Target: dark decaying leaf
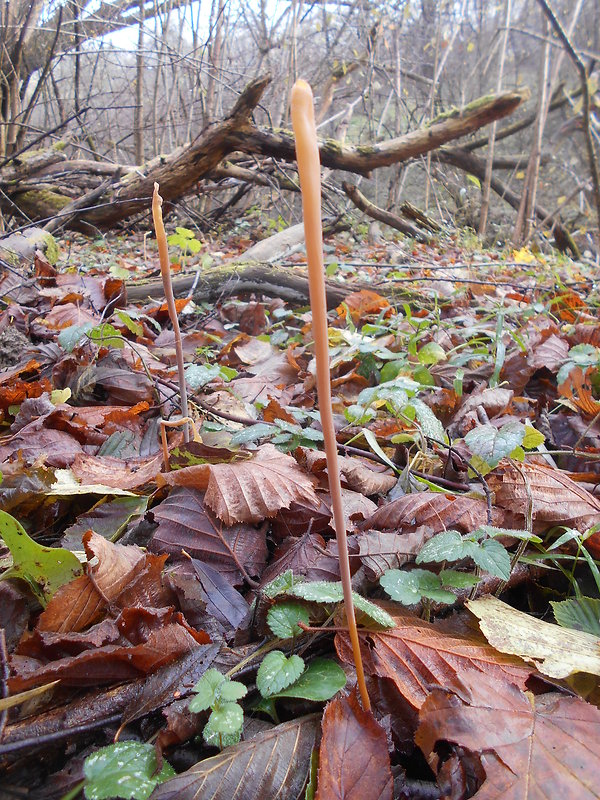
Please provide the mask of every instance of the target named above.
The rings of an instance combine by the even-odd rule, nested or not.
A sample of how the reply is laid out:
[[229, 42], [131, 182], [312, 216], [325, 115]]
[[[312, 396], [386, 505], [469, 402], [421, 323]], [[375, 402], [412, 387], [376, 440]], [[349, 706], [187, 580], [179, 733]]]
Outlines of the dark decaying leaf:
[[[73, 657], [65, 657], [43, 664], [13, 656], [12, 663], [16, 673], [8, 680], [12, 694], [59, 678], [65, 686], [94, 686], [133, 679], [152, 672], [184, 655], [198, 646], [209, 642], [209, 637], [202, 632], [195, 631], [184, 625], [181, 615], [171, 615], [172, 621], [162, 616], [160, 626], [146, 634], [139, 644], [129, 645], [107, 645], [87, 650]], [[129, 635], [133, 638], [137, 631], [133, 630]], [[24, 668], [19, 673], [19, 666]], [[130, 612], [138, 611], [130, 608]]]
[[266, 530], [265, 525], [257, 528], [247, 524], [237, 524], [227, 527], [215, 517], [213, 513], [204, 507], [204, 494], [197, 490], [183, 487], [176, 489], [161, 503], [153, 509], [152, 513], [159, 524], [151, 539], [150, 548], [155, 552], [166, 552], [175, 557], [181, 557], [182, 549], [194, 558], [211, 565], [233, 585], [241, 585], [244, 577], [242, 569], [253, 578], [263, 572], [267, 557]]
[[214, 568], [196, 559], [192, 559], [193, 566], [202, 588], [207, 598], [206, 610], [227, 628], [236, 630], [248, 614], [250, 607], [242, 595], [234, 589], [224, 577]]
[[206, 490], [205, 502], [226, 525], [232, 525], [238, 522], [256, 523], [276, 515], [280, 509], [289, 507], [292, 502], [301, 500], [318, 505], [312, 479], [301, 469], [293, 458], [280, 452], [273, 445], [267, 444], [259, 448], [252, 459], [233, 463], [201, 464], [158, 475], [159, 482], [173, 486], [183, 486]]
[[189, 770], [171, 779], [156, 789], [152, 795], [153, 800], [229, 800], [233, 797], [245, 800], [255, 799], [299, 800], [303, 795], [304, 787], [308, 777], [311, 753], [315, 745], [319, 726], [319, 715], [309, 715], [277, 726], [249, 740], [228, 748], [216, 756], [203, 760]]
[[180, 659], [162, 668], [148, 677], [145, 681], [138, 684], [139, 688], [134, 698], [130, 701], [123, 711], [121, 724], [126, 725], [135, 720], [182, 697], [192, 693], [193, 687], [211, 665], [220, 649], [218, 644], [200, 646], [183, 655]]
[[[365, 673], [389, 679], [401, 696], [415, 709], [419, 709], [429, 694], [432, 685], [453, 686], [464, 669], [473, 668], [481, 673], [500, 676], [522, 688], [533, 670], [518, 658], [504, 655], [474, 636], [470, 638], [451, 633], [446, 634], [440, 628], [408, 614], [399, 614], [390, 603], [386, 608], [395, 617], [396, 627], [391, 630], [370, 633], [362, 637], [362, 650]], [[348, 637], [344, 634], [337, 633], [335, 640], [338, 655], [342, 661], [349, 664], [353, 663], [352, 653]]]
[[123, 496], [112, 498], [104, 498], [89, 511], [78, 516], [74, 523], [65, 529], [61, 542], [61, 546], [74, 550], [80, 549], [83, 536], [89, 529], [106, 538], [110, 539], [123, 530], [127, 523], [134, 517], [144, 513], [148, 503], [148, 498], [144, 496]]
[[[340, 574], [336, 540], [330, 540], [326, 543], [321, 535], [306, 533], [298, 538], [288, 538], [273, 552], [273, 559], [261, 577], [261, 586], [264, 586], [283, 572], [290, 570], [296, 575], [304, 575], [310, 580], [339, 580]], [[358, 549], [355, 536], [348, 536], [348, 545], [351, 558], [350, 563], [353, 573], [358, 567], [358, 560], [354, 557]]]
[[597, 778], [597, 767], [600, 754], [600, 710], [578, 698], [552, 693], [534, 697], [521, 691], [508, 681], [467, 669], [461, 672], [453, 692], [440, 688], [433, 689], [421, 709], [416, 741], [428, 758], [439, 740], [445, 740], [479, 754], [487, 779], [475, 796], [478, 800], [549, 800], [555, 798], [586, 800], [600, 797], [600, 788]]
[[371, 713], [362, 709], [354, 690], [348, 697], [340, 696], [331, 701], [326, 708], [322, 724], [323, 732], [319, 757], [318, 787], [315, 800], [393, 800], [393, 784], [386, 735]]

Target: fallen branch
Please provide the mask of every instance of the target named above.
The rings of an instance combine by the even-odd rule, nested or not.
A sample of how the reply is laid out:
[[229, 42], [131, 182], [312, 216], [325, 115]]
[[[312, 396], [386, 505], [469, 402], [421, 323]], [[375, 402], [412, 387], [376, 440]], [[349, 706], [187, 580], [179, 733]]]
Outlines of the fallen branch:
[[375, 205], [364, 196], [357, 187], [347, 182], [343, 182], [342, 187], [345, 193], [356, 206], [367, 215], [423, 243], [430, 243], [430, 237], [400, 217]]
[[[434, 155], [439, 162], [451, 164], [483, 181], [485, 176], [485, 161], [477, 156], [461, 148], [444, 148]], [[536, 218], [540, 220], [543, 226], [551, 230], [555, 237], [557, 248], [564, 252], [570, 251], [576, 259], [581, 257], [579, 250], [568, 230], [563, 226], [561, 222], [545, 209], [537, 204], [533, 210]], [[512, 191], [502, 182], [492, 175], [490, 188], [511, 206], [518, 211], [521, 199], [519, 195]]]

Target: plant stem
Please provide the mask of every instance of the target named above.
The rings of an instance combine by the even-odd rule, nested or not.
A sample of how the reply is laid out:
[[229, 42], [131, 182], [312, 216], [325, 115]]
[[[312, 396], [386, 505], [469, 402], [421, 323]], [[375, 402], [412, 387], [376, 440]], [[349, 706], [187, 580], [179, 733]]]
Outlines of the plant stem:
[[318, 400], [325, 445], [326, 458], [343, 589], [345, 609], [361, 698], [365, 710], [370, 710], [370, 702], [366, 688], [353, 602], [346, 529], [343, 511], [340, 478], [337, 455], [337, 447], [332, 411], [326, 298], [325, 291], [322, 239], [320, 167], [312, 93], [310, 87], [305, 81], [300, 80], [293, 86], [291, 106], [293, 127], [296, 139], [296, 152], [301, 190], [309, 279], [309, 288], [316, 361]]
[[[162, 214], [162, 198], [159, 194], [159, 184], [155, 182], [152, 203], [152, 212], [159, 254], [161, 274], [169, 316], [173, 326], [178, 373], [181, 417], [189, 417], [183, 353], [179, 323], [172, 286], [170, 266], [167, 241]], [[189, 442], [189, 428], [186, 422], [183, 429], [185, 443]]]

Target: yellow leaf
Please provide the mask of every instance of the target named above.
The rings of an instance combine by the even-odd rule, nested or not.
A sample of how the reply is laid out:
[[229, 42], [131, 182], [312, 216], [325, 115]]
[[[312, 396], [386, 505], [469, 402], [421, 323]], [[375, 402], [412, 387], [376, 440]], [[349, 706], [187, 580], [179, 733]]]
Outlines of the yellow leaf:
[[521, 170], [517, 172], [515, 177], [519, 180], [523, 180], [525, 177], [525, 172]]
[[561, 679], [578, 672], [600, 675], [600, 638], [589, 633], [567, 629], [535, 618], [514, 608], [492, 596], [467, 602], [467, 607], [479, 620], [480, 628], [490, 644], [502, 653], [516, 655], [535, 665], [538, 670], [549, 677]]
[[520, 249], [512, 251], [512, 256], [514, 261], [518, 261], [522, 263], [528, 264], [536, 261], [536, 256], [532, 254], [528, 248], [524, 247]]
[[472, 52], [473, 52], [475, 48], [475, 44], [471, 41], [470, 41], [467, 46], [467, 52], [471, 53]]

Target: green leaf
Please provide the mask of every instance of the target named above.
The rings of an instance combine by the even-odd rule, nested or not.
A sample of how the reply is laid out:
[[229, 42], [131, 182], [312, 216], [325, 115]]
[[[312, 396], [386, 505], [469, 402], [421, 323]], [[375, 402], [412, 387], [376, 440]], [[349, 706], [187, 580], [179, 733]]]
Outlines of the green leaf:
[[346, 685], [346, 675], [343, 669], [336, 663], [330, 659], [322, 658], [315, 658], [295, 682], [286, 688], [270, 696], [270, 700], [281, 697], [299, 698], [319, 702], [324, 702], [328, 700]]
[[87, 334], [90, 340], [103, 347], [112, 347], [116, 349], [122, 349], [125, 344], [123, 337], [118, 329], [108, 323], [103, 323], [89, 330]]
[[227, 679], [220, 686], [218, 690], [219, 694], [219, 700], [226, 702], [234, 702], [246, 696], [248, 690], [244, 684], [240, 682]]
[[220, 749], [224, 749], [238, 743], [241, 739], [242, 729], [230, 734], [221, 733], [213, 729], [210, 720], [209, 721], [204, 728], [202, 733], [204, 740], [208, 745], [216, 747]]
[[513, 529], [503, 528], [487, 525], [482, 525], [478, 528], [469, 534], [468, 538], [492, 538], [500, 536], [504, 536], [526, 541], [530, 541], [536, 543], [541, 543], [543, 540], [538, 536], [523, 529]]
[[462, 572], [454, 570], [441, 570], [439, 576], [442, 586], [456, 589], [469, 588], [479, 583], [480, 578], [478, 576], [471, 573]]
[[365, 408], [362, 406], [357, 404], [353, 404], [344, 409], [344, 416], [349, 423], [353, 425], [364, 425], [375, 417], [376, 417], [376, 410], [369, 408]]
[[90, 321], [81, 325], [74, 325], [64, 329], [58, 334], [57, 339], [58, 343], [65, 351], [70, 353], [85, 334], [93, 328], [93, 325]]
[[278, 429], [276, 426], [268, 423], [259, 422], [258, 424], [248, 426], [238, 431], [231, 437], [230, 446], [237, 446], [251, 442], [257, 441], [263, 438], [270, 437], [277, 433]]
[[455, 603], [456, 597], [453, 593], [443, 589], [440, 577], [428, 570], [416, 569], [405, 571], [394, 569], [388, 571], [381, 576], [380, 583], [389, 596], [405, 605], [412, 605], [424, 598], [443, 603]]
[[218, 364], [206, 365], [189, 364], [185, 369], [185, 374], [186, 382], [192, 390], [197, 390], [210, 382], [220, 377], [221, 368]]
[[312, 752], [311, 756], [309, 778], [305, 792], [304, 800], [315, 800], [317, 785], [319, 761], [319, 750], [315, 747]]
[[256, 678], [256, 686], [263, 697], [269, 697], [293, 684], [305, 669], [304, 659], [295, 654], [288, 658], [282, 651], [272, 651], [265, 656], [258, 670]]
[[238, 371], [235, 369], [224, 365], [220, 365], [220, 376], [225, 382], [229, 382], [233, 379], [238, 375]]
[[418, 398], [413, 398], [408, 405], [413, 407], [422, 432], [424, 436], [444, 442], [445, 438], [445, 432], [442, 424], [435, 415], [431, 408], [423, 401]]
[[582, 596], [577, 598], [572, 598], [559, 602], [551, 601], [551, 603], [556, 621], [560, 626], [589, 633], [600, 637], [600, 599]]
[[[315, 581], [311, 582], [300, 583], [287, 591], [288, 594], [313, 602], [328, 604], [344, 602], [342, 582]], [[352, 593], [354, 606], [376, 624], [385, 628], [395, 628], [395, 622], [391, 616], [378, 606], [357, 593]]]
[[263, 593], [267, 598], [272, 599], [280, 594], [284, 593], [291, 589], [297, 584], [303, 581], [303, 577], [294, 577], [292, 570], [287, 570], [280, 574], [263, 588]]
[[529, 450], [537, 448], [540, 445], [544, 443], [545, 439], [544, 434], [538, 431], [532, 426], [527, 424], [525, 427], [525, 432], [522, 443], [521, 442], [523, 448]]
[[427, 541], [421, 548], [416, 558], [416, 563], [432, 562], [455, 561], [462, 559], [466, 556], [463, 539], [461, 535], [458, 531], [450, 530], [436, 535]]
[[132, 333], [137, 336], [142, 336], [144, 332], [143, 326], [138, 322], [133, 319], [129, 314], [121, 310], [117, 310], [115, 314]]
[[406, 361], [401, 361], [389, 361], [382, 367], [381, 372], [381, 382], [388, 382], [392, 380], [397, 377], [401, 369], [406, 365]]
[[13, 565], [3, 573], [0, 579], [11, 578], [21, 578], [27, 582], [43, 606], [60, 587], [82, 574], [82, 566], [76, 556], [70, 551], [60, 548], [51, 548], [42, 546], [29, 537], [19, 522], [8, 513], [0, 510], [0, 535], [9, 549], [13, 559]]
[[243, 709], [238, 703], [232, 702], [226, 702], [218, 705], [212, 712], [207, 723], [211, 730], [221, 734], [234, 734], [241, 730], [243, 723]]
[[418, 361], [422, 364], [432, 365], [446, 359], [446, 354], [442, 347], [437, 343], [432, 341], [423, 346], [418, 352], [417, 355]]
[[490, 424], [480, 426], [468, 432], [464, 439], [471, 452], [481, 458], [491, 467], [497, 466], [500, 460], [508, 455], [518, 446], [522, 444], [525, 433], [525, 426], [516, 420], [505, 424], [499, 429]]
[[164, 761], [162, 769], [158, 772], [155, 749], [152, 745], [131, 741], [124, 741], [110, 745], [99, 750], [87, 757], [84, 763], [84, 774], [85, 778], [84, 795], [89, 800], [109, 800], [109, 798], [123, 798], [137, 800], [147, 800], [156, 786], [174, 776], [175, 772], [168, 762]]
[[336, 261], [332, 261], [327, 264], [325, 272], [327, 277], [331, 277], [338, 271], [339, 267], [339, 263]]
[[308, 609], [304, 605], [294, 602], [284, 602], [276, 605], [269, 609], [267, 613], [267, 622], [273, 634], [282, 639], [286, 639], [296, 637], [303, 633], [302, 629], [298, 627], [298, 621], [309, 625], [310, 615]]
[[335, 604], [343, 602], [343, 592], [341, 582], [319, 581], [313, 581], [311, 582], [304, 582], [289, 588], [287, 593], [311, 602], [327, 604]]
[[502, 544], [495, 539], [488, 539], [481, 542], [465, 542], [468, 556], [482, 569], [487, 572], [506, 581], [510, 578], [511, 568], [511, 563], [509, 554]]
[[219, 697], [219, 689], [226, 679], [216, 668], [209, 668], [202, 676], [193, 689], [196, 694], [191, 700], [189, 704], [189, 709], [194, 713], [198, 713], [212, 707], [217, 701]]

